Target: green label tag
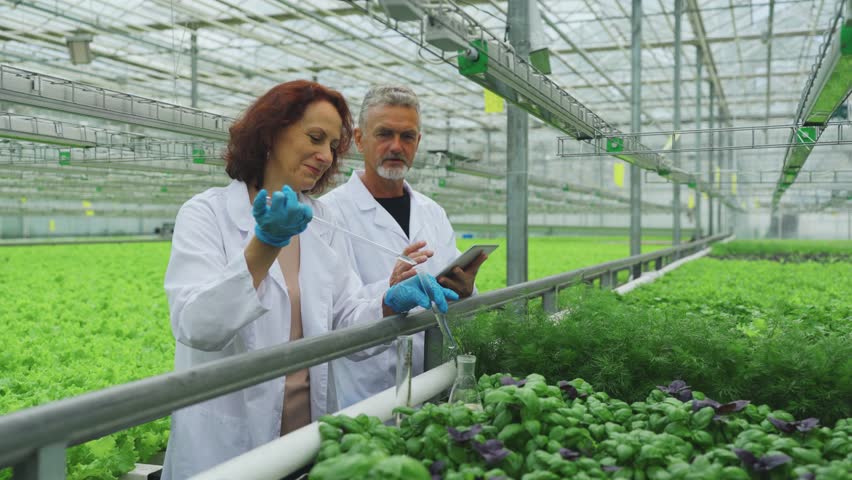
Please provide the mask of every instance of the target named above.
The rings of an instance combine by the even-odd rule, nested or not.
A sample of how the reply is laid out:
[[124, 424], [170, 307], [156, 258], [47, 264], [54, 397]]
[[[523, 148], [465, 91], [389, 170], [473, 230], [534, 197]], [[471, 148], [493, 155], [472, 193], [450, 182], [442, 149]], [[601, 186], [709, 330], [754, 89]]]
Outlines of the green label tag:
[[59, 154], [59, 165], [64, 166], [70, 165], [70, 152], [64, 151], [60, 151]]
[[475, 59], [468, 58], [466, 50], [459, 50], [458, 61], [458, 70], [460, 74], [467, 76], [483, 73], [487, 72], [488, 56], [488, 43], [481, 39], [476, 39], [471, 42], [471, 48], [479, 53]]
[[441, 187], [446, 187], [446, 179], [442, 178], [441, 178], [439, 179], [438, 180], [438, 186]]
[[811, 144], [815, 143], [817, 136], [816, 127], [802, 127], [796, 130], [796, 142], [802, 144]]
[[622, 152], [624, 148], [624, 141], [622, 137], [612, 137], [607, 139], [606, 150], [608, 152]]
[[193, 163], [200, 164], [204, 164], [205, 162], [205, 153], [204, 149], [200, 148], [193, 148], [192, 153]]

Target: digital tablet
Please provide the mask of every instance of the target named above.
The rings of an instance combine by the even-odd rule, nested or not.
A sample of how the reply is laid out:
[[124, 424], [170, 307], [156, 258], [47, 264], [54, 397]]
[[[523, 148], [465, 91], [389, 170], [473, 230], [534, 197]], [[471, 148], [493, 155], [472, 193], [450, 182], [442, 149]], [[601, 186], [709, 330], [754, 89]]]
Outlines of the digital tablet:
[[473, 245], [466, 251], [441, 270], [441, 271], [436, 277], [446, 276], [452, 273], [452, 270], [457, 266], [465, 268], [475, 260], [482, 253], [490, 254], [492, 252], [499, 246], [497, 245]]

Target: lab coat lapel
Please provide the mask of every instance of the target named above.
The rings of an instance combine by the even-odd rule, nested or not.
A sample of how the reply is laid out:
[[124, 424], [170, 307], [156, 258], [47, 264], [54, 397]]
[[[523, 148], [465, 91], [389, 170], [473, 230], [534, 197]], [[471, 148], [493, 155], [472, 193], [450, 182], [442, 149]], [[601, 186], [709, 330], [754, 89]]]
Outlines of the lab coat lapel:
[[373, 210], [372, 220], [375, 225], [396, 235], [408, 244], [408, 239], [402, 229], [393, 217], [379, 204], [366, 187], [360, 177], [363, 170], [353, 172], [348, 183], [349, 183], [354, 192], [353, 196], [359, 209], [367, 216], [370, 210]]

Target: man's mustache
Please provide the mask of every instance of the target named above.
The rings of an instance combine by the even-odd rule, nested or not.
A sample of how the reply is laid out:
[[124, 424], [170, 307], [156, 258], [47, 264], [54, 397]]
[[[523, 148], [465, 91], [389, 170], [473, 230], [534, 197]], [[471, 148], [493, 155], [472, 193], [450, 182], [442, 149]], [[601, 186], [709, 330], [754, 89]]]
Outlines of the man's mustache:
[[410, 165], [411, 162], [410, 162], [406, 156], [402, 155], [395, 155], [391, 156], [387, 156], [383, 157], [381, 162], [382, 164], [390, 160], [396, 160], [403, 161], [406, 165]]

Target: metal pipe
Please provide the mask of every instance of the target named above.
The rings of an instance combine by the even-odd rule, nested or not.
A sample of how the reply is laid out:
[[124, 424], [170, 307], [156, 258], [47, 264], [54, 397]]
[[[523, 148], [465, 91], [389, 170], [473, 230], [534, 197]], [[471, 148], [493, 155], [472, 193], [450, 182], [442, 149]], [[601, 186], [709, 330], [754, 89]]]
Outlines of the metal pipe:
[[[633, 0], [631, 25], [632, 29], [631, 44], [631, 130], [634, 134], [641, 132], [641, 33], [642, 5], [641, 0]], [[630, 256], [641, 254], [641, 171], [638, 165], [631, 164], [630, 173], [631, 182], [630, 187], [631, 207], [630, 230]], [[633, 270], [633, 278], [641, 277], [641, 267]]]
[[[721, 196], [723, 193], [721, 187], [721, 178], [723, 167], [723, 162], [724, 152], [718, 151], [713, 153], [716, 158], [718, 182], [716, 181], [716, 186]], [[717, 215], [716, 228], [718, 232], [723, 232], [722, 223], [722, 211], [723, 205], [720, 197], [717, 202], [716, 215]], [[720, 147], [726, 140], [724, 134], [720, 134], [718, 140], [717, 140]], [[720, 126], [725, 120], [720, 107], [718, 115]]]
[[[507, 286], [523, 283], [527, 280], [528, 246], [527, 241], [528, 215], [528, 114], [522, 108], [509, 104], [507, 114], [507, 174], [506, 178], [507, 192], [506, 224], [507, 232]], [[530, 44], [529, 34], [530, 2], [526, 0], [509, 0], [508, 17], [510, 41], [514, 48], [517, 58], [528, 60]]]
[[[701, 110], [702, 88], [702, 50], [700, 46], [696, 46], [696, 116], [695, 120], [696, 138], [696, 148], [701, 148]], [[696, 238], [701, 238], [703, 234], [701, 216], [702, 212], [701, 208], [702, 198], [701, 192], [696, 188], [694, 192], [695, 196], [695, 211], [694, 211]], [[700, 181], [702, 167], [701, 152], [696, 151], [695, 155], [696, 161], [696, 182]]]
[[[675, 45], [674, 54], [675, 58], [674, 71], [674, 107], [673, 126], [674, 130], [679, 130], [681, 126], [681, 114], [680, 110], [681, 92], [681, 59], [682, 53], [681, 30], [683, 7], [683, 0], [675, 0], [675, 24], [674, 29], [675, 37], [674, 41]], [[681, 217], [680, 184], [675, 182], [673, 185], [673, 232], [672, 245], [676, 246], [680, 244], [681, 240]], [[676, 150], [679, 149], [679, 136], [673, 136], [672, 141], [672, 148]], [[674, 163], [676, 167], [681, 167], [680, 153], [675, 153]]]
[[[709, 93], [709, 113], [710, 141], [709, 143], [711, 147], [715, 147], [716, 137], [713, 132], [715, 117], [715, 88], [713, 83], [711, 83]], [[708, 195], [708, 234], [712, 236], [714, 232], [713, 203], [713, 198]], [[708, 160], [708, 183], [711, 191], [714, 182], [713, 173], [714, 162], [712, 151]]]
[[191, 34], [191, 46], [190, 50], [191, 70], [191, 106], [196, 109], [198, 105], [198, 55], [197, 32], [194, 28]]

